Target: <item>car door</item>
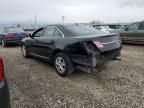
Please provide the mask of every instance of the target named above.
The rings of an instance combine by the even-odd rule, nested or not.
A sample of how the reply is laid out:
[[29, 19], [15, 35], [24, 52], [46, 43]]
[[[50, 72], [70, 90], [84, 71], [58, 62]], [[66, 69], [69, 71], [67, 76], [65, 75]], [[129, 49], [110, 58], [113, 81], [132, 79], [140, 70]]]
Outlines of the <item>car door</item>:
[[56, 49], [56, 46], [61, 44], [59, 40], [61, 40], [64, 36], [64, 34], [56, 27], [55, 27], [53, 32], [53, 36], [51, 33], [49, 37], [48, 36], [49, 40], [52, 40], [52, 44], [50, 44], [48, 45], [49, 49], [47, 50], [48, 52], [49, 53], [44, 56], [49, 56], [50, 58], [51, 59], [53, 55], [53, 53]]
[[54, 26], [46, 26], [48, 27], [44, 28], [42, 33], [41, 36], [35, 36], [33, 40], [34, 40], [33, 43], [33, 47], [35, 52], [35, 56], [42, 57], [40, 58], [48, 59], [48, 61], [51, 57], [50, 56], [50, 51], [51, 53], [54, 48], [53, 35], [56, 27]]
[[140, 34], [139, 30], [140, 26], [141, 23], [139, 22], [137, 23], [135, 23], [130, 25], [123, 30], [120, 34], [121, 38], [122, 36], [122, 40], [128, 41], [126, 40], [133, 41], [138, 38]]
[[51, 51], [55, 48], [54, 47], [53, 35], [56, 27], [54, 26], [47, 26], [44, 31], [43, 36], [37, 38], [37, 43], [40, 49], [39, 50], [39, 55], [40, 55], [44, 58], [50, 59], [51, 58], [50, 55]]
[[43, 36], [44, 30], [44, 28], [39, 28], [41, 29], [36, 30], [32, 35], [29, 41], [30, 42], [29, 46], [28, 50], [29, 49], [30, 54], [35, 55], [39, 55], [39, 49], [38, 40], [37, 39]]
[[138, 31], [139, 33], [138, 37], [138, 41], [141, 41], [144, 45], [144, 22], [142, 22], [140, 26]]
[[43, 46], [45, 47], [42, 47], [41, 52], [40, 54], [44, 57], [45, 57], [51, 60], [52, 55], [54, 50], [55, 50], [55, 44], [62, 36], [63, 38], [63, 35], [61, 31], [55, 26], [48, 26], [45, 30], [44, 32], [44, 36], [43, 37], [39, 39], [39, 43]]

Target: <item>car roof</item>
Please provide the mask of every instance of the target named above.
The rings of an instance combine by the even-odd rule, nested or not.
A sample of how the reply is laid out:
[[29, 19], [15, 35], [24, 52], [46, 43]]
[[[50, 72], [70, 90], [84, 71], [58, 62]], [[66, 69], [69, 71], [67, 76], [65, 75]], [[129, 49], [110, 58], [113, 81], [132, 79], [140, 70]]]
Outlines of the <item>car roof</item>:
[[71, 35], [69, 34], [74, 34], [72, 32], [64, 28], [70, 26], [84, 25], [86, 24], [71, 23], [66, 23], [64, 24], [51, 24], [44, 26], [38, 29], [49, 27], [47, 26], [55, 26], [66, 36]]

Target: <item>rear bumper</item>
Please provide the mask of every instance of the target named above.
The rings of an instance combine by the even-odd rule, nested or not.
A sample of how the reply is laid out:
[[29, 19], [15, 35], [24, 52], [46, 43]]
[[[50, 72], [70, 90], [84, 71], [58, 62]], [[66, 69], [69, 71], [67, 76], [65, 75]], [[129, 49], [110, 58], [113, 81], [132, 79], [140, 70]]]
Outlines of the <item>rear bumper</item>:
[[83, 67], [87, 68], [83, 70], [89, 69], [87, 70], [93, 70], [98, 69], [108, 62], [115, 59], [116, 58], [121, 55], [121, 48], [119, 48], [114, 50], [113, 50], [102, 53], [91, 52], [90, 56], [80, 57], [82, 56], [73, 57], [73, 61], [76, 65], [78, 68], [78, 70], [80, 66], [81, 69], [79, 69], [83, 71], [82, 69]]
[[6, 81], [2, 81], [1, 83], [0, 81], [0, 108], [10, 108], [10, 102], [9, 91]]
[[119, 49], [110, 50], [112, 51], [107, 51], [101, 54], [101, 60], [104, 61], [108, 61], [112, 60], [117, 57], [121, 55], [121, 49], [123, 48], [117, 48]]

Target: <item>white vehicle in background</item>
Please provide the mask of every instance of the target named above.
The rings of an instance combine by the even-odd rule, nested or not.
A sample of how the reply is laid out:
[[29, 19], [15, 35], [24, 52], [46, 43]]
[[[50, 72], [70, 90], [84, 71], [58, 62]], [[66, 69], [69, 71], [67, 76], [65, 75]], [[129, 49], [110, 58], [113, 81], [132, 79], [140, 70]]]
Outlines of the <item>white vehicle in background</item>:
[[108, 27], [110, 26], [104, 25], [97, 25], [93, 28], [97, 28], [95, 29], [100, 30], [107, 33], [110, 33], [114, 30]]
[[92, 27], [93, 27], [104, 32], [109, 33], [109, 32], [112, 33], [119, 33], [123, 28], [128, 27], [126, 26], [130, 24], [128, 23], [109, 23], [105, 24], [93, 24]]

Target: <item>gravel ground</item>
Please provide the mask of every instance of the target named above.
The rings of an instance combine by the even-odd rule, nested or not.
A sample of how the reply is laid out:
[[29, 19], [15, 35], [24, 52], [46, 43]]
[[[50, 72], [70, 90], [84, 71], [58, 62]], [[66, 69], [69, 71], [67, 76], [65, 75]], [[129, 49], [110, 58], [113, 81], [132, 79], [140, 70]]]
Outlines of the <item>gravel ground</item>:
[[4, 48], [0, 47], [0, 53], [4, 59], [6, 74], [10, 90], [11, 102], [12, 108], [97, 108], [140, 108], [144, 107], [144, 46], [124, 45], [122, 52], [122, 61], [113, 61], [107, 64], [103, 71], [98, 73], [92, 73], [90, 74], [78, 71], [66, 78], [59, 77], [56, 73], [53, 67], [49, 64], [39, 60], [32, 58], [26, 59], [22, 56], [21, 51], [19, 47], [14, 47]]

